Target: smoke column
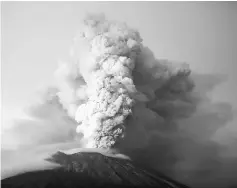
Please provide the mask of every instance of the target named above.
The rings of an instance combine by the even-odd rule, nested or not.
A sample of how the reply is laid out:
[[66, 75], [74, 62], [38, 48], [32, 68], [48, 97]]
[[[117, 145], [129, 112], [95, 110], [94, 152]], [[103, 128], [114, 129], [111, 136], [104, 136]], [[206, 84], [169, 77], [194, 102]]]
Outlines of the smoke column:
[[[165, 60], [156, 59], [150, 49], [144, 45], [138, 31], [129, 27], [124, 23], [106, 20], [103, 15], [88, 15], [82, 24], [80, 33], [74, 40], [74, 44], [71, 51], [72, 61], [61, 65], [56, 73], [59, 83], [60, 92], [58, 94], [61, 102], [68, 113], [72, 117], [78, 122], [77, 133], [81, 138], [77, 141], [85, 148], [94, 148], [115, 149], [127, 155], [132, 159], [156, 169], [177, 180], [197, 188], [202, 187], [208, 188], [227, 187], [236, 183], [235, 179], [236, 165], [233, 144], [227, 147], [217, 142], [215, 138], [218, 131], [227, 137], [222, 131], [225, 124], [232, 120], [233, 114], [230, 104], [214, 103], [208, 98], [207, 93], [223, 80], [222, 76], [202, 75], [195, 73], [191, 74], [189, 64]], [[230, 126], [231, 130], [235, 130], [234, 126]], [[227, 140], [237, 143], [229, 138]]]
[[[47, 158], [46, 154], [55, 152], [57, 150], [75, 148], [98, 149], [105, 149], [119, 152], [127, 156], [132, 160], [154, 168], [170, 177], [195, 188], [227, 188], [237, 184], [236, 141], [236, 121], [234, 117], [234, 112], [230, 104], [222, 102], [214, 102], [208, 97], [208, 93], [225, 79], [220, 75], [208, 75], [191, 72], [189, 64], [165, 60], [156, 59], [150, 49], [144, 45], [138, 31], [129, 27], [124, 23], [106, 20], [105, 15], [88, 15], [81, 24], [81, 32], [76, 36], [70, 54], [72, 59], [67, 62], [62, 62], [55, 72], [57, 84], [54, 88], [49, 88], [46, 93], [42, 95], [42, 100], [40, 104], [32, 105], [27, 111], [32, 120], [16, 121], [15, 127], [8, 133], [6, 137], [12, 136], [20, 149], [15, 155], [20, 156], [37, 156], [41, 158]], [[12, 160], [6, 165], [11, 168]]]
[[[159, 109], [162, 108], [164, 101], [159, 100], [155, 93], [158, 90], [163, 87], [172, 87], [174, 93], [185, 93], [191, 91], [193, 84], [189, 79], [190, 69], [186, 64], [174, 65], [166, 61], [155, 62], [153, 57], [150, 56], [147, 48], [142, 45], [142, 40], [139, 34], [136, 30], [129, 28], [126, 24], [112, 21], [107, 21], [103, 15], [98, 16], [88, 16], [84, 21], [84, 26], [82, 31], [76, 39], [72, 53], [76, 62], [72, 65], [63, 64], [57, 73], [57, 75], [65, 69], [69, 70], [64, 77], [75, 77], [68, 85], [63, 87], [58, 96], [69, 96], [68, 90], [74, 100], [67, 97], [61, 97], [62, 103], [71, 115], [74, 113], [74, 118], [79, 124], [77, 128], [77, 132], [83, 134], [83, 138], [85, 142], [85, 147], [94, 148], [113, 148], [123, 144], [126, 139], [126, 145], [130, 145], [134, 141], [131, 137], [142, 135], [141, 140], [142, 144], [146, 144], [149, 138], [150, 130], [157, 123], [161, 123], [163, 118], [159, 113]], [[76, 86], [76, 78], [83, 76], [85, 84], [78, 87], [70, 87], [73, 81]], [[84, 103], [78, 105], [73, 101], [84, 101]], [[174, 102], [186, 105], [182, 100]]]

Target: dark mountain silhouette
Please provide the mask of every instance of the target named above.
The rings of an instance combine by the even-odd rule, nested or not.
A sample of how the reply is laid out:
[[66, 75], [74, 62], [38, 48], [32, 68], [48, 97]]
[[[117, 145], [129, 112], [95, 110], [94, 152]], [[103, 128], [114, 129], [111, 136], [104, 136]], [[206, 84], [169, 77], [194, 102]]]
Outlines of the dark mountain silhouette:
[[68, 188], [91, 187], [147, 187], [170, 188], [188, 188], [188, 187], [172, 180], [150, 169], [149, 170], [141, 167], [127, 159], [115, 158], [106, 156], [100, 153], [85, 152], [81, 152], [69, 155], [61, 152], [56, 152], [51, 158], [46, 160], [55, 163], [60, 164], [60, 166], [56, 168], [48, 170], [34, 171], [20, 174], [1, 180], [2, 188], [44, 188], [57, 187]]

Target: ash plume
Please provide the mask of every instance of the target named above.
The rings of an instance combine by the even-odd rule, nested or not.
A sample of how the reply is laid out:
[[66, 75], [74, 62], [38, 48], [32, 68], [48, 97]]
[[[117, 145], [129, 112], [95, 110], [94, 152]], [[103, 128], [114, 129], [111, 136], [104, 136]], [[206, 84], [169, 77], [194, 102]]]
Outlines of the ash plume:
[[[130, 130], [136, 132], [136, 136], [144, 134], [141, 138], [143, 146], [147, 142], [152, 131], [152, 127], [158, 122], [163, 122], [163, 112], [158, 111], [169, 103], [170, 106], [185, 105], [190, 106], [188, 102], [182, 100], [182, 96], [192, 90], [193, 84], [189, 78], [190, 70], [187, 64], [181, 64], [177, 65], [167, 61], [156, 61], [147, 48], [143, 46], [141, 37], [137, 31], [128, 27], [126, 24], [113, 21], [106, 20], [104, 16], [98, 16], [90, 15], [84, 21], [84, 28], [78, 37], [76, 37], [73, 51], [75, 62], [70, 65], [64, 63], [57, 73], [62, 69], [66, 74], [60, 74], [66, 78], [74, 78], [74, 83], [69, 81], [67, 86], [62, 86], [63, 90], [59, 93], [63, 102], [65, 109], [67, 109], [69, 114], [75, 113], [75, 119], [79, 124], [77, 128], [77, 132], [82, 134], [86, 143], [85, 147], [100, 148], [113, 148], [124, 143], [128, 144], [136, 141], [131, 139]], [[162, 96], [156, 96], [156, 92], [165, 87], [175, 93], [181, 93], [175, 102], [168, 100], [161, 100]], [[84, 84], [74, 88], [72, 85], [76, 86], [78, 77], [84, 80]], [[81, 101], [83, 103], [78, 105], [77, 101]], [[65, 99], [61, 96], [70, 96]], [[149, 128], [144, 127], [147, 123]], [[147, 114], [152, 117], [147, 118]], [[161, 91], [158, 95], [162, 95]]]
[[[175, 179], [192, 186], [209, 188], [226, 187], [236, 184], [235, 178], [236, 166], [233, 145], [224, 146], [217, 133], [220, 132], [224, 138], [235, 143], [233, 133], [230, 139], [224, 131], [226, 124], [233, 124], [233, 112], [231, 107], [228, 103], [212, 102], [207, 93], [223, 81], [222, 75], [208, 75], [197, 73], [192, 73], [188, 64], [166, 60], [156, 59], [151, 50], [142, 44], [142, 39], [137, 31], [120, 22], [106, 20], [103, 15], [89, 15], [83, 22], [82, 31], [75, 39], [71, 53], [73, 62], [64, 64], [64, 70], [70, 70], [65, 77], [72, 78], [64, 89], [60, 91], [59, 95], [71, 96], [70, 100], [61, 98], [62, 102], [70, 115], [74, 113], [74, 118], [78, 122], [77, 133], [84, 137], [79, 141], [86, 148], [96, 148], [115, 149], [129, 156], [131, 159], [152, 167]], [[235, 131], [235, 127], [230, 125], [231, 129]], [[229, 153], [233, 153], [227, 157], [225, 154]], [[70, 87], [70, 85], [77, 86], [79, 87]]]
[[[46, 150], [76, 147], [81, 148], [114, 150], [128, 156], [132, 160], [153, 168], [176, 180], [196, 188], [227, 188], [231, 186], [237, 186], [236, 139], [236, 126], [235, 112], [227, 102], [215, 102], [210, 99], [209, 94], [214, 88], [227, 79], [221, 75], [214, 75], [192, 72], [188, 64], [184, 62], [177, 62], [161, 59], [157, 59], [149, 48], [143, 45], [142, 39], [138, 31], [120, 22], [107, 20], [104, 15], [88, 15], [82, 23], [80, 33], [75, 37], [71, 52], [71, 61], [62, 63], [55, 72], [55, 77], [57, 81], [56, 89], [50, 90], [43, 97], [43, 104], [33, 106], [28, 110], [30, 117], [37, 117], [38, 121], [30, 121], [17, 122], [13, 132], [14, 137], [21, 146], [30, 145], [29, 150], [44, 145], [57, 144]], [[24, 135], [33, 135], [32, 138]]]

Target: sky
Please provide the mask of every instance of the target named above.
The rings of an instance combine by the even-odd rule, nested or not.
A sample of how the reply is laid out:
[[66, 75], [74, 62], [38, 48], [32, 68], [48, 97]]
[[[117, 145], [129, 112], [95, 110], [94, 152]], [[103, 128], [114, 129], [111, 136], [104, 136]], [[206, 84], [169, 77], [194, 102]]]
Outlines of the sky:
[[237, 90], [236, 83], [237, 77], [236, 73], [237, 67], [237, 39], [236, 35], [237, 31], [237, 4], [228, 2], [1, 2], [1, 24], [2, 44], [1, 42], [2, 56], [1, 62], [2, 70], [2, 86], [1, 90], [2, 94], [2, 129], [6, 129], [11, 126], [14, 119], [20, 117], [24, 117], [23, 110], [28, 105], [38, 89], [54, 82], [53, 78], [53, 74], [57, 67], [59, 61], [66, 61], [69, 57], [69, 51], [74, 37], [78, 31], [80, 20], [88, 13], [104, 13], [108, 18], [126, 22], [129, 25], [139, 30], [144, 42], [154, 53], [157, 58], [163, 58], [178, 61], [183, 61], [189, 63], [192, 69], [197, 72], [215, 74], [220, 73], [226, 76], [226, 81], [220, 84], [210, 93], [212, 100], [229, 102], [235, 110], [237, 107]]

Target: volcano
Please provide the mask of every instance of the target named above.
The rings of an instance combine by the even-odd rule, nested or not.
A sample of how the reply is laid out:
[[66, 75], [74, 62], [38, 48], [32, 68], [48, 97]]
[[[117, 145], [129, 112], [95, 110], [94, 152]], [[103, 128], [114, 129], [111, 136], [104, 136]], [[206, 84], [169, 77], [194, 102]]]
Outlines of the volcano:
[[41, 188], [60, 187], [64, 188], [89, 187], [143, 187], [174, 188], [188, 188], [188, 187], [168, 178], [161, 174], [153, 170], [142, 167], [127, 159], [125, 159], [107, 156], [96, 152], [79, 152], [72, 154], [66, 154], [62, 152], [57, 152], [46, 160], [50, 162], [59, 164], [60, 166], [53, 169], [34, 171], [27, 172], [6, 178], [1, 181], [2, 188]]

